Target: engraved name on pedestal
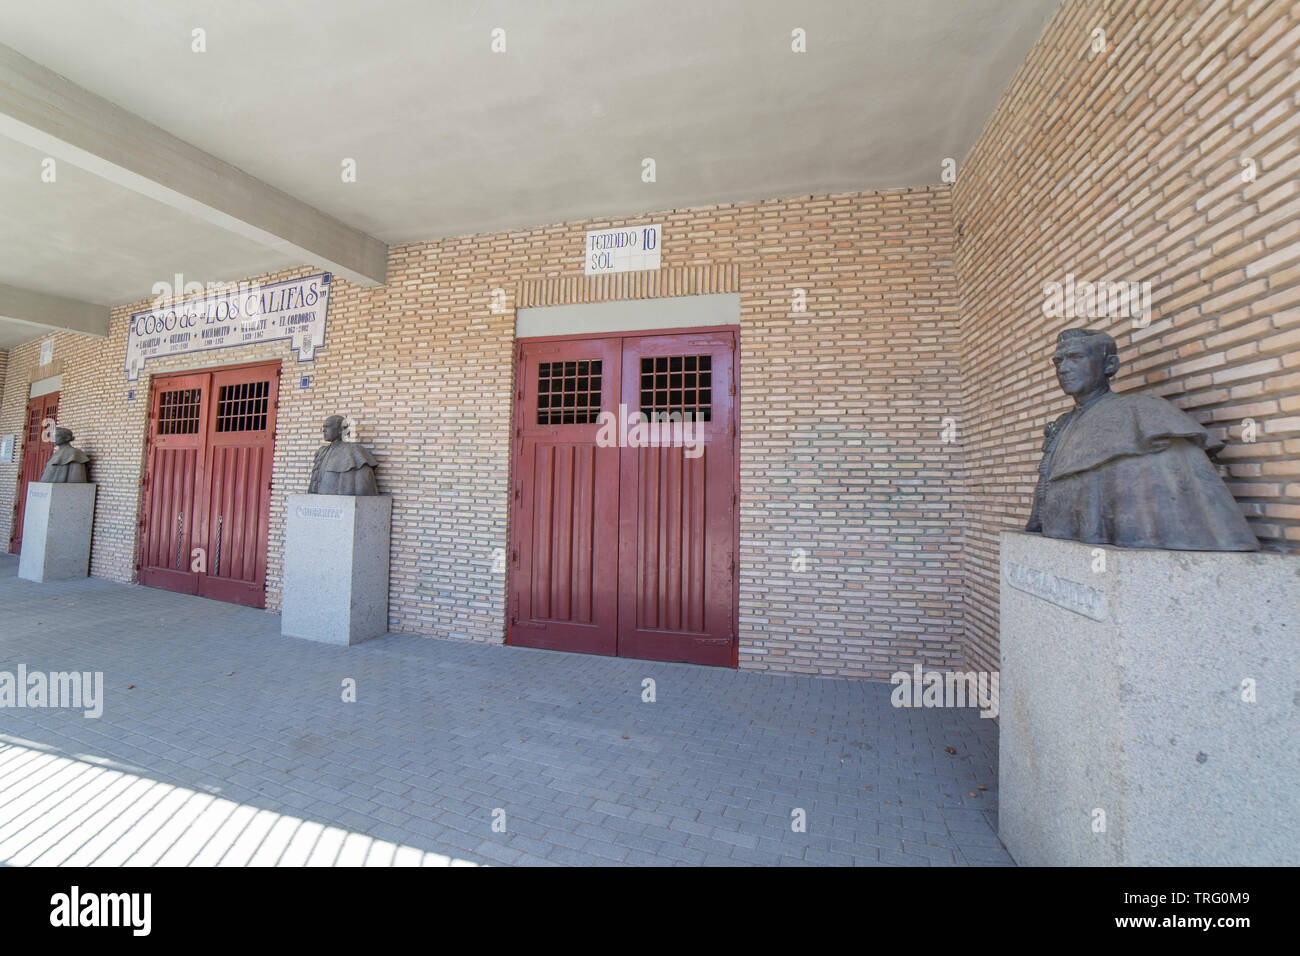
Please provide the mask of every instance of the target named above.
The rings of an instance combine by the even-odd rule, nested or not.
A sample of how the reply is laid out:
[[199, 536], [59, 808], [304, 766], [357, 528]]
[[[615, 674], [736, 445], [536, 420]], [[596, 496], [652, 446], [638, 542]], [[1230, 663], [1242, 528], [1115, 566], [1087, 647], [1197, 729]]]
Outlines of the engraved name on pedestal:
[[294, 512], [296, 516], [303, 518], [341, 521], [344, 517], [343, 508], [314, 507], [310, 506], [296, 506]]
[[1099, 622], [1107, 619], [1107, 605], [1106, 594], [1103, 590], [1023, 564], [1004, 558], [1003, 566], [1006, 579], [1011, 586], [1062, 608], [1073, 611]]

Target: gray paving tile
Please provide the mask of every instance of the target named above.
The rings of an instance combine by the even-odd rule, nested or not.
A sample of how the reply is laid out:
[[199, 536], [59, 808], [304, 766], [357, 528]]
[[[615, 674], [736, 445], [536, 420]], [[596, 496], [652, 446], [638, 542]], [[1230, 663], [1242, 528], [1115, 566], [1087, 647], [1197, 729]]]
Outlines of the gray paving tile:
[[[16, 579], [16, 558], [0, 555], [0, 669], [91, 670], [105, 675], [105, 711], [98, 721], [60, 710], [12, 709], [0, 714], [0, 788], [40, 786], [40, 763], [86, 776], [86, 783], [48, 795], [48, 809], [28, 826], [16, 824], [24, 804], [0, 801], [0, 864], [69, 858], [116, 816], [152, 813], [104, 849], [128, 859], [173, 818], [152, 785], [205, 795], [210, 804], [177, 828], [166, 863], [208, 863], [244, 852], [244, 840], [274, 862], [462, 862], [516, 865], [1010, 865], [1011, 859], [996, 837], [996, 727], [973, 711], [891, 708], [889, 684], [653, 663], [391, 635], [349, 649], [282, 638], [275, 614], [95, 579], [37, 585]], [[140, 786], [115, 805], [91, 779], [110, 772]], [[655, 677], [660, 702], [638, 705], [640, 680]], [[344, 677], [357, 680], [358, 701], [343, 704], [338, 690]], [[791, 811], [807, 811], [808, 833], [791, 832]], [[507, 833], [491, 830], [496, 808], [505, 809]]]

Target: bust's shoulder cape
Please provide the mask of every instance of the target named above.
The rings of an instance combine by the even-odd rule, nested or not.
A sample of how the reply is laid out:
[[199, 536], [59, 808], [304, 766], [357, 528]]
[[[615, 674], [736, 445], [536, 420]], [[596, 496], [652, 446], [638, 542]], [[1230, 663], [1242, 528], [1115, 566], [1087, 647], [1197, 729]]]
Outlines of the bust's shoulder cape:
[[90, 459], [86, 453], [68, 444], [56, 447], [47, 463], [60, 466], [77, 463], [87, 463]]
[[325, 471], [342, 473], [355, 470], [365, 465], [373, 467], [377, 466], [377, 460], [359, 443], [339, 441], [321, 447], [317, 454], [316, 464]]
[[1051, 476], [1053, 480], [1093, 469], [1119, 458], [1152, 454], [1166, 450], [1174, 439], [1182, 439], [1211, 452], [1223, 446], [1211, 441], [1208, 432], [1192, 418], [1165, 399], [1152, 395], [1109, 393], [1070, 422], [1052, 459]]

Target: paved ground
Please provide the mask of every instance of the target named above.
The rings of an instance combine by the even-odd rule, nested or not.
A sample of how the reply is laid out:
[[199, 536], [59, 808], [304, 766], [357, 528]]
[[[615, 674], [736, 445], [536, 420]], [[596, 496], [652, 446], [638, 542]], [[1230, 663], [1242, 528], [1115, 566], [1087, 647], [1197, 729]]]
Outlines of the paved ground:
[[[348, 649], [280, 637], [277, 616], [221, 603], [97, 580], [38, 585], [16, 579], [16, 558], [0, 556], [0, 671], [103, 671], [103, 715], [93, 720], [78, 710], [0, 708], [0, 863], [17, 864], [721, 864], [1009, 864], [996, 835], [996, 727], [973, 710], [894, 709], [889, 684], [755, 674], [392, 635]], [[644, 678], [656, 681], [656, 703], [641, 702]], [[356, 680], [356, 703], [343, 702], [343, 681]], [[807, 833], [791, 829], [796, 807], [806, 813]]]

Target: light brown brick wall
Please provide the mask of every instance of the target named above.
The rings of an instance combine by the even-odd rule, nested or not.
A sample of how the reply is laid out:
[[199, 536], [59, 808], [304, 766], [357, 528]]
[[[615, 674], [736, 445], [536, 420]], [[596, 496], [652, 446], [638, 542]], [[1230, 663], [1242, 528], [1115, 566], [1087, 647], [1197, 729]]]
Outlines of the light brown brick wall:
[[[966, 579], [968, 656], [978, 666], [997, 667], [998, 533], [1023, 526], [1028, 513], [1044, 424], [1068, 408], [1048, 364], [1056, 333], [1081, 323], [1115, 335], [1123, 364], [1113, 386], [1167, 396], [1230, 445], [1222, 457], [1225, 476], [1265, 548], [1295, 550], [1300, 542], [1300, 6], [1292, 2], [1083, 0], [1064, 4], [1023, 65], [958, 174], [954, 188], [965, 406], [963, 445], [968, 473]], [[1043, 316], [1044, 283], [1064, 280], [1067, 272], [1090, 281], [1150, 281], [1152, 309], [1149, 327], [1118, 317], [1073, 321]], [[1095, 28], [1104, 30], [1106, 50], [1091, 52]], [[1244, 442], [1243, 422], [1257, 422], [1257, 441]], [[1243, 182], [1243, 157], [1254, 161], [1256, 179]]]
[[[31, 382], [57, 374], [62, 376], [58, 418], [76, 434], [76, 445], [92, 456], [92, 478], [98, 485], [91, 560], [91, 575], [122, 581], [133, 580], [141, 477], [143, 473], [150, 375], [271, 359], [283, 359], [279, 418], [281, 423], [274, 456], [270, 546], [268, 550], [268, 605], [278, 608], [285, 492], [305, 483], [301, 458], [306, 449], [308, 471], [315, 443], [306, 422], [330, 402], [319, 390], [298, 391], [297, 373], [313, 375], [339, 361], [336, 352], [330, 361], [299, 365], [285, 342], [222, 349], [148, 362], [138, 382], [127, 382], [124, 367], [127, 329], [131, 312], [150, 306], [145, 300], [113, 310], [108, 337], [102, 339], [70, 334], [54, 334], [54, 362], [37, 368], [41, 338], [12, 349], [3, 406], [0, 410], [0, 433], [16, 431], [22, 444], [21, 423]], [[331, 330], [359, 322], [363, 292], [340, 281], [333, 286], [329, 310]], [[17, 465], [0, 465], [0, 532], [7, 547], [17, 480]], [[267, 281], [313, 272], [302, 268], [273, 275]]]
[[[285, 343], [240, 347], [150, 362], [139, 383], [127, 384], [122, 368], [129, 315], [147, 302], [115, 308], [107, 340], [57, 335], [55, 368], [64, 375], [60, 419], [76, 429], [79, 445], [95, 456], [99, 494], [91, 573], [123, 582], [132, 578], [149, 374], [274, 358], [284, 360], [273, 478], [268, 605], [279, 607], [285, 494], [304, 489], [324, 415], [350, 413], [381, 461], [380, 490], [394, 495], [390, 626], [396, 631], [496, 642], [504, 637], [505, 579], [492, 571], [494, 549], [506, 547], [514, 314], [491, 312], [492, 289], [504, 289], [513, 308], [523, 288], [533, 304], [734, 290], [741, 295], [741, 551], [739, 572], [741, 667], [881, 677], [913, 661], [943, 667], [961, 660], [961, 465], [959, 445], [942, 441], [944, 420], [959, 418], [958, 320], [949, 188], [938, 187], [677, 210], [632, 219], [570, 223], [511, 233], [477, 235], [394, 247], [385, 286], [369, 290], [334, 281], [326, 346], [311, 364], [298, 364]], [[581, 250], [586, 229], [645, 223], [663, 224], [663, 270], [653, 278], [584, 280]], [[29, 381], [54, 372], [34, 370], [39, 341], [14, 348], [0, 419], [0, 429], [17, 431]], [[17, 467], [0, 465], [0, 493], [12, 499]], [[806, 312], [792, 310], [795, 288], [806, 290]], [[302, 269], [261, 278], [268, 281], [315, 271]], [[806, 569], [796, 570], [797, 549], [803, 550]]]

